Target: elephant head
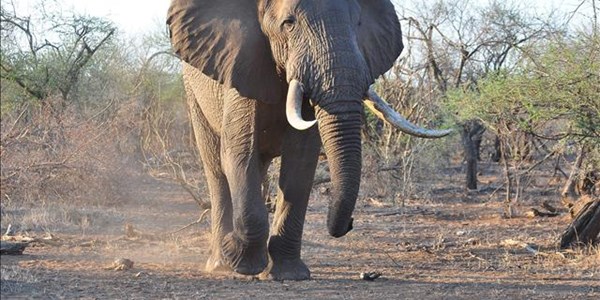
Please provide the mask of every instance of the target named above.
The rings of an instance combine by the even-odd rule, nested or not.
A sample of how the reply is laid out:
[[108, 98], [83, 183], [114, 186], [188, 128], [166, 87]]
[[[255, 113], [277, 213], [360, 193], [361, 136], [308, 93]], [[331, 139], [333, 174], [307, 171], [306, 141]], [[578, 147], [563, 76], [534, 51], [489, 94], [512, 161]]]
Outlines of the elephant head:
[[363, 103], [377, 110], [377, 114], [411, 134], [428, 137], [441, 137], [449, 132], [423, 130], [409, 123], [388, 107], [369, 87], [374, 80], [390, 68], [403, 49], [400, 25], [393, 4], [388, 0], [235, 0], [223, 1], [201, 0], [174, 0], [170, 8], [168, 19], [174, 49], [181, 59], [227, 87], [235, 88], [242, 96], [272, 104], [281, 101], [287, 101], [287, 114], [290, 124], [300, 130], [310, 127], [316, 121], [329, 162], [333, 188], [327, 221], [329, 232], [334, 237], [344, 236], [351, 228], [353, 212], [359, 188], [361, 168], [361, 134]]

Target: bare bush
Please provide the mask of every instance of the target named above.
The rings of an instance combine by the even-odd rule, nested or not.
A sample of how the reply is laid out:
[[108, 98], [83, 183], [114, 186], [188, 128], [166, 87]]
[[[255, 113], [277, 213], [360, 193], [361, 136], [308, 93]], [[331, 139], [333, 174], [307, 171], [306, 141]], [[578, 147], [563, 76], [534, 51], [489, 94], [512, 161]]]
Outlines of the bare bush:
[[183, 103], [162, 103], [158, 101], [152, 101], [144, 110], [141, 122], [141, 137], [140, 146], [145, 170], [155, 178], [176, 183], [186, 190], [192, 198], [203, 210], [210, 207], [209, 201], [203, 197], [206, 193], [204, 179], [201, 166], [198, 159], [199, 155], [196, 150], [189, 120], [185, 115], [186, 111]]
[[[452, 139], [434, 140], [415, 138], [399, 131], [392, 126], [368, 114], [366, 118], [365, 140], [364, 177], [366, 182], [363, 189], [367, 197], [381, 197], [390, 199], [394, 202], [403, 201], [408, 198], [422, 198], [430, 191], [432, 175], [436, 174], [448, 164], [452, 149]], [[420, 98], [425, 92], [414, 87], [411, 79], [403, 80], [399, 78], [415, 78], [419, 76], [399, 64], [394, 69], [396, 75], [391, 78], [385, 78], [378, 82], [379, 94], [383, 95], [394, 109], [415, 123], [432, 127], [436, 125], [434, 121], [437, 115], [436, 109], [437, 105], [426, 98]]]
[[[0, 176], [2, 203], [14, 202], [26, 205], [41, 205], [54, 202], [85, 203], [99, 205], [115, 205], [122, 202], [118, 185], [120, 181], [118, 174], [123, 174], [119, 158], [116, 140], [114, 134], [115, 128], [110, 120], [98, 120], [81, 115], [67, 107], [63, 113], [55, 113], [50, 105], [42, 105], [28, 104], [19, 111], [4, 114], [2, 118], [2, 135], [0, 156], [2, 165]], [[62, 100], [49, 99], [45, 103], [56, 103]]]

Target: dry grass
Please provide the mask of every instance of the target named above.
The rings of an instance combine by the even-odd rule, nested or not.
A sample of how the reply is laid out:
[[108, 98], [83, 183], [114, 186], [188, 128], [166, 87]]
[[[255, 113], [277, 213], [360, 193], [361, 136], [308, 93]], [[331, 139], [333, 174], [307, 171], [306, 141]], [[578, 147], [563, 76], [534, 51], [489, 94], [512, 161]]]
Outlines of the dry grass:
[[15, 265], [6, 266], [2, 265], [0, 268], [0, 276], [2, 283], [0, 286], [0, 292], [4, 295], [13, 293], [30, 288], [33, 285], [39, 282], [38, 278], [32, 270]]
[[117, 208], [90, 206], [89, 207], [83, 206], [79, 207], [67, 204], [61, 203], [59, 204], [47, 204], [29, 208], [20, 208], [13, 205], [7, 205], [2, 211], [2, 228], [7, 228], [8, 224], [12, 224], [14, 229], [18, 232], [46, 232], [50, 233], [63, 232], [86, 234], [92, 228], [105, 226], [112, 222], [118, 222], [124, 218]]

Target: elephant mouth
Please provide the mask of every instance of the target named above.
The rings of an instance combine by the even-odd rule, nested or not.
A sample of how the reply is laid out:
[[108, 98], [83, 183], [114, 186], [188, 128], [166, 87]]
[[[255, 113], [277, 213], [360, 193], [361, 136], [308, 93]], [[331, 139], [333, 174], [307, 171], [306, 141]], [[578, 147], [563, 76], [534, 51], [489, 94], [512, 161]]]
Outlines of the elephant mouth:
[[[438, 130], [427, 129], [414, 124], [409, 121], [396, 111], [370, 87], [363, 100], [364, 105], [368, 108], [379, 118], [389, 123], [401, 131], [407, 134], [423, 138], [440, 138], [448, 135], [454, 131], [452, 129]], [[292, 127], [298, 130], [305, 130], [310, 128], [316, 124], [317, 120], [306, 121], [302, 116], [302, 104], [304, 97], [304, 85], [299, 81], [294, 79], [290, 81], [288, 91], [286, 102], [286, 116], [289, 123]]]

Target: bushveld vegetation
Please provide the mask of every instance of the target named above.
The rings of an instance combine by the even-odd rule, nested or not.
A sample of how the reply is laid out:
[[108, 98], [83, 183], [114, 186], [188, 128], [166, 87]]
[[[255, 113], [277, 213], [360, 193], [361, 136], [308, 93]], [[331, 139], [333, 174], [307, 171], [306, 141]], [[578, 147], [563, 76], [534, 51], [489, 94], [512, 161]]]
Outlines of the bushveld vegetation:
[[[178, 60], [171, 54], [166, 32], [157, 30], [133, 37], [127, 36], [109, 20], [61, 11], [55, 7], [40, 0], [35, 15], [27, 16], [18, 15], [12, 2], [2, 3], [1, 20], [2, 24], [1, 73], [2, 169], [1, 186], [3, 217], [8, 206], [45, 208], [78, 202], [106, 205], [119, 205], [129, 191], [124, 181], [132, 172], [141, 170], [144, 165], [150, 172], [165, 164], [165, 155], [173, 152], [189, 150], [189, 129], [182, 99], [183, 91]], [[10, 217], [2, 218], [3, 229], [12, 221]]]
[[[438, 193], [447, 192], [450, 178], [460, 183], [459, 195], [485, 194], [485, 200], [503, 202], [502, 218], [522, 217], [532, 211], [519, 211], [519, 206], [545, 205], [550, 214], [571, 210], [576, 219], [563, 238], [561, 246], [597, 243], [600, 220], [600, 35], [597, 1], [584, 1], [573, 11], [535, 15], [510, 2], [493, 1], [481, 8], [467, 0], [453, 1], [420, 1], [414, 10], [399, 10], [405, 36], [405, 50], [392, 69], [376, 82], [376, 88], [394, 108], [413, 122], [431, 127], [451, 127], [456, 129], [454, 136], [440, 140], [427, 140], [410, 137], [366, 113], [363, 132], [364, 166], [361, 198], [404, 208], [405, 201], [428, 201]], [[109, 20], [61, 11], [40, 1], [36, 15], [20, 16], [10, 1], [3, 1], [1, 8], [0, 87], [1, 91], [0, 198], [3, 232], [11, 223], [22, 231], [65, 231], [85, 229], [95, 214], [104, 214], [127, 201], [135, 174], [144, 173], [160, 179], [180, 183], [203, 210], [207, 208], [203, 179], [188, 121], [179, 62], [171, 53], [167, 34], [162, 27], [131, 37], [122, 32]], [[318, 171], [315, 183], [321, 195], [327, 191], [327, 170], [324, 164]], [[590, 234], [585, 237], [579, 234], [585, 230]]]
[[[412, 12], [400, 12], [406, 37], [406, 49], [390, 72], [377, 82], [377, 88], [396, 109], [413, 121], [432, 127], [456, 127], [457, 135], [441, 141], [416, 139], [399, 132], [369, 115], [365, 116], [364, 142], [366, 151], [364, 195], [368, 197], [383, 197], [397, 203], [409, 197], [426, 198], [438, 171], [457, 159], [464, 160], [465, 187], [474, 190], [478, 187], [478, 162], [493, 161], [504, 170], [504, 176], [497, 178], [504, 191], [507, 217], [512, 214], [512, 207], [531, 183], [536, 170], [550, 171], [563, 188], [554, 192], [572, 206], [582, 195], [597, 195], [600, 173], [600, 39], [595, 1], [583, 1], [578, 10], [565, 15], [558, 11], [539, 17], [514, 5], [496, 2], [478, 8], [468, 1], [422, 3]], [[75, 200], [114, 204], [119, 202], [119, 175], [141, 166], [152, 175], [180, 182], [200, 203], [201, 179], [185, 110], [179, 63], [171, 54], [168, 39], [162, 28], [131, 38], [123, 34], [110, 21], [100, 18], [61, 12], [41, 1], [36, 16], [20, 16], [9, 2], [2, 6], [1, 90], [2, 122], [2, 203], [33, 205]], [[582, 13], [588, 5], [593, 13]]]

